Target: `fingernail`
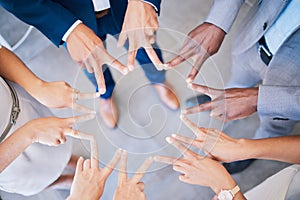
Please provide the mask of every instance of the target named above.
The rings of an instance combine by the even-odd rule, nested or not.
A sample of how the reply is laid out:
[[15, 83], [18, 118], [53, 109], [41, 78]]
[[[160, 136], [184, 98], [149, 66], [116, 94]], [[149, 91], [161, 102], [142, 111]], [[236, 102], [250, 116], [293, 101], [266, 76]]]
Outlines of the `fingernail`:
[[95, 97], [100, 97], [101, 93], [100, 92], [96, 92]]
[[183, 121], [184, 116], [185, 117], [182, 113], [180, 116], [181, 121], [182, 119]]
[[181, 113], [180, 117], [181, 119], [183, 114], [187, 114], [187, 110], [185, 109], [184, 108], [181, 112]]
[[131, 72], [132, 71], [134, 70], [134, 66], [133, 65], [129, 65], [128, 68]]
[[151, 155], [149, 158], [148, 156], [148, 161], [153, 161], [154, 159]]
[[124, 68], [123, 71], [124, 76], [125, 75], [129, 73], [129, 69], [128, 68]]
[[187, 78], [186, 81], [187, 83], [191, 84], [192, 83], [192, 79], [191, 78]]
[[166, 141], [171, 144], [172, 142], [171, 138], [170, 137], [166, 137]]
[[192, 89], [192, 83], [187, 81], [188, 84], [187, 85], [188, 88]]
[[158, 160], [157, 156], [154, 156], [153, 159], [153, 161], [157, 162]]
[[172, 137], [176, 138], [178, 136], [176, 134], [172, 134]]
[[106, 89], [104, 88], [99, 88], [99, 92], [100, 94], [104, 94], [106, 91]]

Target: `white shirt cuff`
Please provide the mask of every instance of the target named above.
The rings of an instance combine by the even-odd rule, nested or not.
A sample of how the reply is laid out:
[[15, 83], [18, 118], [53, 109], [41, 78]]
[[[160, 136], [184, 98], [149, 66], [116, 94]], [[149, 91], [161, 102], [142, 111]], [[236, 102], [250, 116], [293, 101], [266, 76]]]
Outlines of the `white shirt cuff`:
[[81, 20], [77, 20], [68, 30], [64, 35], [62, 39], [65, 43], [67, 39], [71, 33], [78, 25], [82, 23], [82, 21]]
[[156, 6], [152, 3], [145, 0], [142, 0], [142, 1], [151, 5], [156, 11], [157, 13], [158, 11], [158, 10]]

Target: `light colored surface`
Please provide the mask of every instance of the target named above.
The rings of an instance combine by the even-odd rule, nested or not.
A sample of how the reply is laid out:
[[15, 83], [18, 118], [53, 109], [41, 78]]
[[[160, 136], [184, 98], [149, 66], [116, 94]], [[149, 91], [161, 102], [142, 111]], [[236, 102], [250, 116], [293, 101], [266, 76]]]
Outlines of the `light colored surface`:
[[[135, 71], [124, 77], [112, 69], [117, 84], [114, 94], [120, 112], [119, 129], [110, 130], [103, 126], [100, 118], [83, 124], [77, 128], [82, 131], [96, 135], [99, 148], [100, 161], [106, 162], [111, 158], [115, 149], [120, 147], [129, 151], [129, 163], [128, 167], [130, 171], [135, 171], [145, 157], [159, 153], [167, 155], [179, 155], [176, 151], [165, 142], [164, 137], [175, 132], [191, 136], [193, 135], [179, 120], [180, 111], [172, 111], [164, 107], [144, 76], [142, 71], [138, 67]], [[38, 31], [34, 30], [22, 46], [15, 51], [38, 76], [48, 81], [65, 80], [79, 89], [86, 92], [94, 90], [92, 86], [80, 71], [77, 65], [72, 61], [64, 48], [57, 49], [44, 37]], [[160, 24], [163, 29], [158, 34], [158, 42], [163, 50], [166, 60], [172, 58], [181, 45], [186, 34], [205, 19], [212, 1], [202, 0], [191, 0], [183, 4], [180, 0], [164, 0], [162, 4], [162, 14], [160, 18]], [[189, 185], [179, 182], [177, 173], [173, 172], [171, 167], [160, 168], [162, 165], [153, 165], [151, 169], [156, 169], [144, 177], [148, 199], [155, 200], [171, 199], [176, 200], [203, 199], [212, 199], [213, 193], [208, 188]], [[223, 87], [230, 77], [230, 44], [234, 30], [232, 30], [223, 44], [218, 54], [212, 57], [203, 67], [196, 81], [198, 83], [203, 83], [213, 87]], [[242, 191], [246, 191], [287, 165], [278, 162], [266, 161], [257, 161], [243, 172], [234, 176], [240, 186]], [[183, 107], [186, 99], [194, 94], [188, 89], [184, 79], [191, 67], [188, 62], [167, 73], [167, 79], [173, 85]], [[27, 27], [0, 9], [0, 32], [12, 45], [19, 39]], [[238, 121], [228, 128], [227, 133], [234, 134], [235, 137], [251, 137], [258, 124], [258, 119], [255, 115], [245, 120]], [[2, 199], [63, 199], [69, 191], [45, 191], [37, 195], [30, 197], [23, 197], [1, 192]], [[210, 119], [207, 112], [190, 117], [201, 126], [222, 128], [223, 124], [215, 120]], [[116, 186], [117, 180], [116, 172], [108, 179], [102, 199], [111, 199]], [[126, 56], [124, 49], [114, 47], [116, 42], [109, 36], [108, 41], [108, 50], [125, 64]], [[89, 157], [89, 144], [84, 141], [75, 141], [74, 153]], [[60, 116], [69, 116], [73, 114], [70, 110], [55, 110], [54, 112]], [[83, 103], [92, 108], [97, 109], [97, 101], [88, 101]], [[244, 15], [249, 6], [245, 5], [242, 10], [239, 17]]]

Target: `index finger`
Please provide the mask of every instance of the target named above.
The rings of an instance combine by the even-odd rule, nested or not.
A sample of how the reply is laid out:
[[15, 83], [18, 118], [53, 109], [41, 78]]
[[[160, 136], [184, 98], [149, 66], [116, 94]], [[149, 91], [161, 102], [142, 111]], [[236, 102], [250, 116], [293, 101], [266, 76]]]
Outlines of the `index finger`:
[[99, 164], [98, 166], [98, 148], [97, 143], [95, 137], [94, 137], [90, 140], [91, 156], [91, 167], [94, 168], [98, 168]]
[[182, 112], [182, 114], [186, 114], [184, 115], [191, 114], [201, 112], [208, 111], [206, 110], [211, 110], [212, 106], [212, 102], [210, 102], [212, 101], [201, 104], [188, 108], [184, 109]]
[[81, 115], [68, 118], [64, 118], [63, 120], [65, 121], [68, 126], [71, 126], [75, 124], [75, 123], [79, 123], [83, 122], [88, 121], [95, 118], [95, 114], [93, 113], [88, 113], [90, 114]]
[[192, 157], [196, 154], [193, 152], [185, 146], [174, 139], [169, 137], [166, 138], [166, 139], [168, 143], [172, 144], [175, 148], [179, 150], [179, 152], [183, 154], [186, 157]]
[[181, 122], [182, 120], [184, 124], [191, 130], [192, 130], [193, 133], [197, 136], [199, 136], [199, 133], [197, 125], [191, 121], [184, 115], [180, 115]]
[[175, 163], [177, 159], [172, 157], [166, 156], [155, 156], [154, 159], [155, 162], [165, 163], [167, 164], [171, 164]]
[[120, 159], [122, 154], [122, 150], [120, 149], [118, 149], [115, 153], [113, 157], [109, 163], [102, 169], [103, 174], [104, 172], [105, 177], [107, 177], [111, 174], [113, 170], [116, 166], [118, 163]]
[[150, 167], [153, 162], [153, 158], [152, 157], [148, 157], [140, 167], [134, 175], [131, 180], [132, 182], [136, 183], [141, 182], [139, 181], [143, 178], [144, 174], [149, 167]]
[[163, 70], [165, 67], [165, 66], [161, 61], [157, 55], [154, 49], [153, 49], [151, 44], [148, 45], [148, 46], [144, 48], [147, 54], [151, 61], [159, 71]]
[[75, 91], [76, 94], [73, 95], [77, 97], [76, 99], [79, 100], [94, 99], [100, 97], [100, 92], [86, 93], [77, 92]]
[[118, 179], [121, 184], [126, 182], [127, 180], [127, 165], [128, 153], [127, 151], [123, 151], [122, 154], [119, 167]]
[[189, 87], [193, 90], [200, 92], [209, 96], [213, 99], [214, 97], [219, 95], [219, 93], [223, 90], [220, 90], [216, 89], [201, 85], [189, 83], [188, 86]]

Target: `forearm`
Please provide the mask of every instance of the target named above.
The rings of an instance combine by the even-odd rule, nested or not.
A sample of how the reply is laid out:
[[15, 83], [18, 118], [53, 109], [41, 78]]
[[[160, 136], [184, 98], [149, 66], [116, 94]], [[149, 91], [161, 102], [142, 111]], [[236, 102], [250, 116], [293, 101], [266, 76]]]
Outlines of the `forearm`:
[[268, 138], [264, 139], [250, 140], [244, 140], [243, 145], [243, 152], [242, 159], [247, 159], [254, 158], [263, 159], [276, 160], [290, 163], [299, 164], [300, 162], [300, 152], [299, 148], [300, 142], [300, 136], [283, 136], [285, 137]]
[[43, 81], [30, 71], [30, 69], [14, 54], [4, 47], [3, 46], [0, 50], [0, 75], [6, 79], [16, 83], [23, 87], [25, 90], [33, 96], [35, 97], [34, 92], [38, 86], [39, 88], [43, 82]]
[[16, 159], [32, 142], [31, 141], [30, 135], [28, 131], [30, 131], [30, 129], [28, 130], [25, 124], [24, 126], [15, 131], [15, 132], [3, 141], [0, 145], [0, 156], [1, 154], [0, 163], [0, 173]]

